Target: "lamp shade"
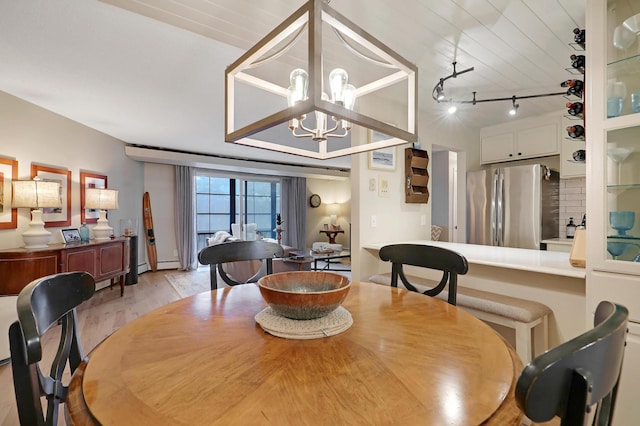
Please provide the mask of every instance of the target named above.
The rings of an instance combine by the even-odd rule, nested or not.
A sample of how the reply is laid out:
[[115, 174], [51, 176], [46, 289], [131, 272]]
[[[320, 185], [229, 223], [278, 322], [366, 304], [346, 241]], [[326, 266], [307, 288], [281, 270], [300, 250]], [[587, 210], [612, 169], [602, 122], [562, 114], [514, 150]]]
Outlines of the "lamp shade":
[[340, 206], [339, 204], [335, 203], [330, 203], [332, 204], [327, 204], [327, 213], [330, 215], [335, 215], [339, 214]]
[[85, 202], [84, 209], [92, 209], [107, 210], [118, 209], [118, 190], [96, 188], [87, 188], [85, 191]]
[[60, 183], [56, 182], [39, 180], [17, 180], [13, 182], [13, 194], [12, 207], [17, 208], [21, 207], [36, 208], [48, 208], [61, 207], [62, 203], [60, 195]]

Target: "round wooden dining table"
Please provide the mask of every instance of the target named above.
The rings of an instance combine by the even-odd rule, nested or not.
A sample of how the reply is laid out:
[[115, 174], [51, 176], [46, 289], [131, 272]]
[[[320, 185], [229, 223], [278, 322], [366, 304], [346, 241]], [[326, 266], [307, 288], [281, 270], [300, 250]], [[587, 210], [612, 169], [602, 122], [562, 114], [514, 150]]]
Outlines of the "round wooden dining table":
[[281, 338], [265, 333], [253, 317], [266, 307], [256, 284], [246, 284], [203, 293], [174, 302], [144, 315], [121, 328], [92, 351], [90, 359], [72, 378], [67, 406], [73, 424], [132, 425], [288, 425], [390, 425], [519, 425], [522, 416], [515, 403], [513, 391], [522, 366], [513, 349], [490, 327], [462, 310], [437, 299], [400, 289], [369, 283], [354, 282], [343, 305], [352, 314], [353, 324], [346, 331], [329, 337], [307, 340]]

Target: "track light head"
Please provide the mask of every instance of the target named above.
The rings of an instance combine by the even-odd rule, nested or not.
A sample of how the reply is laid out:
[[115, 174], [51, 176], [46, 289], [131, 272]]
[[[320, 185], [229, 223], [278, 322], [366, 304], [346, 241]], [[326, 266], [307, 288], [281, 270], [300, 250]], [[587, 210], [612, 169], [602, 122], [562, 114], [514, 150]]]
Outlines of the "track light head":
[[509, 115], [513, 116], [517, 115], [519, 108], [519, 104], [516, 104], [516, 98], [514, 95], [512, 98], [512, 107], [509, 111]]
[[436, 99], [437, 101], [441, 101], [445, 99], [445, 95], [442, 85], [441, 83], [440, 85], [436, 86]]

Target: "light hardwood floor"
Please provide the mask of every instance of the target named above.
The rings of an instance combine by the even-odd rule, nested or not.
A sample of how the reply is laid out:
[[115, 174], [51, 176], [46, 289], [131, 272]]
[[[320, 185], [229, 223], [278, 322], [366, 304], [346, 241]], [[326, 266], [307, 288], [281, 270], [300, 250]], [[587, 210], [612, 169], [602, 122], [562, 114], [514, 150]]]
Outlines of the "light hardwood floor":
[[[180, 298], [175, 290], [163, 276], [167, 273], [176, 273], [175, 269], [166, 271], [148, 272], [140, 275], [137, 284], [125, 287], [124, 297], [120, 297], [120, 292], [117, 286], [100, 290], [88, 301], [78, 308], [78, 316], [81, 340], [85, 353], [89, 353], [98, 343], [128, 322], [150, 311]], [[19, 426], [16, 407], [10, 363], [0, 367], [0, 425], [7, 426]], [[53, 333], [47, 334], [43, 342], [45, 359], [51, 359], [56, 349], [58, 335]]]
[[[125, 324], [154, 309], [179, 299], [179, 295], [164, 277], [165, 274], [176, 273], [175, 269], [155, 272], [146, 272], [140, 275], [138, 284], [125, 287], [124, 297], [120, 297], [118, 287], [101, 289], [88, 301], [83, 304], [78, 310], [78, 317], [82, 343], [84, 350], [87, 354], [100, 342]], [[8, 364], [0, 367], [0, 426], [19, 426], [12, 380], [11, 366]], [[54, 333], [50, 333], [43, 339], [44, 353], [45, 360], [51, 359], [56, 348], [58, 336]], [[555, 420], [544, 425], [558, 425], [559, 421]], [[58, 424], [63, 425], [65, 421], [61, 420]]]

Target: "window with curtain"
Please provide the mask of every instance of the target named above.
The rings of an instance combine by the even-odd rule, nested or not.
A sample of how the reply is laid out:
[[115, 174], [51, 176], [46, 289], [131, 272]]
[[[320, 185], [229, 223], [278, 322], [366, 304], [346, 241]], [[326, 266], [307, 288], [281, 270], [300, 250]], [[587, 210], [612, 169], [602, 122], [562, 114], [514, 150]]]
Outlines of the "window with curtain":
[[203, 174], [197, 174], [196, 179], [196, 227], [198, 252], [207, 245], [205, 240], [219, 231], [226, 231], [231, 233], [231, 223], [257, 223], [257, 231], [265, 238], [275, 238], [276, 216], [280, 212], [281, 196], [281, 186], [280, 181], [233, 178], [229, 178]]

